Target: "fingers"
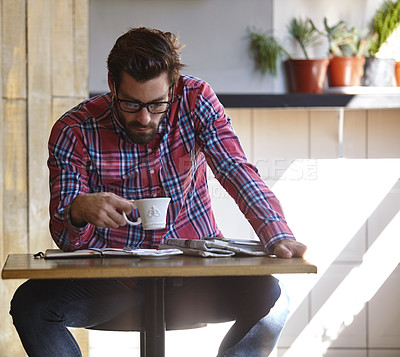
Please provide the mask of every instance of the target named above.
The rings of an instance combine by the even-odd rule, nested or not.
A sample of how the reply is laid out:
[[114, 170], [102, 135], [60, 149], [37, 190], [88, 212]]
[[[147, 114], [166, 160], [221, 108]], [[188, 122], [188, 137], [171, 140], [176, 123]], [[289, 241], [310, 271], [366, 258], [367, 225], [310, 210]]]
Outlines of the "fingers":
[[283, 245], [277, 245], [275, 249], [274, 248], [274, 253], [277, 257], [281, 258], [285, 258], [287, 259], [292, 258], [293, 254], [290, 249], [289, 249]]
[[294, 240], [288, 239], [286, 239], [276, 243], [273, 247], [273, 251], [275, 255], [279, 258], [286, 258], [299, 257], [303, 258], [306, 252], [307, 248], [304, 244], [301, 243]]
[[89, 223], [98, 227], [107, 228], [117, 228], [126, 225], [126, 222], [122, 214], [123, 211], [128, 214], [132, 211], [132, 206], [131, 202], [112, 193], [95, 193], [91, 194], [86, 194], [77, 196], [71, 205], [71, 217], [73, 225], [83, 226]]
[[94, 215], [90, 220], [91, 224], [92, 224], [98, 227], [105, 228], [118, 228], [118, 227], [126, 225], [126, 222], [122, 215], [122, 214], [115, 210], [108, 211], [104, 210], [106, 211], [100, 212], [99, 211], [98, 215]]

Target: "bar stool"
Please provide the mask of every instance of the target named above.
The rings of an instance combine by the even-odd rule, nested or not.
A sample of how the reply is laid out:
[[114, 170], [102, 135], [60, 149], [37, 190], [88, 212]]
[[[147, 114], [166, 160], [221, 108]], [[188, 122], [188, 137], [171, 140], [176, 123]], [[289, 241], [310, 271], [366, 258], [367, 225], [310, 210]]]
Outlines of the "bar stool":
[[[135, 324], [132, 324], [131, 314], [136, 313], [132, 308], [132, 311], [128, 311], [115, 317], [115, 318], [105, 323], [95, 326], [91, 327], [90, 330], [118, 331], [123, 331], [140, 332], [140, 356], [142, 357], [149, 356], [148, 352], [146, 352], [146, 328], [143, 323], [139, 325]], [[198, 328], [205, 327], [208, 325], [205, 323], [196, 323], [190, 324], [184, 321], [171, 321], [169, 324], [167, 319], [166, 328], [167, 331], [174, 330], [178, 330], [193, 329]]]
[[179, 330], [199, 328], [207, 326], [207, 323], [197, 323], [189, 320], [179, 311], [174, 311], [166, 318], [164, 314], [164, 278], [155, 278], [151, 279], [146, 279], [146, 297], [144, 306], [140, 306], [134, 307], [118, 315], [111, 320], [101, 324], [87, 328], [91, 330], [124, 331], [140, 332], [140, 357], [157, 357], [164, 356], [165, 350], [165, 331], [172, 330]]

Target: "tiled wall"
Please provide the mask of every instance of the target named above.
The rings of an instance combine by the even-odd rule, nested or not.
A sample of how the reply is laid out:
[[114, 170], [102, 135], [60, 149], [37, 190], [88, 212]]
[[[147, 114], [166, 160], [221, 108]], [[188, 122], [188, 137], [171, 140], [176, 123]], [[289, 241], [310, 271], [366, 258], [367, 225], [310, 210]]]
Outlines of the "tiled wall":
[[[317, 276], [280, 276], [292, 299], [292, 314], [282, 334], [277, 351], [277, 356], [380, 357], [400, 356], [400, 328], [398, 322], [400, 316], [399, 257], [400, 219], [397, 215], [400, 209], [400, 110], [344, 110], [343, 142], [339, 143], [339, 109], [232, 109], [228, 110], [249, 160], [257, 164], [261, 174], [281, 201], [288, 220], [298, 239], [309, 246], [308, 258], [320, 268]], [[218, 223], [226, 236], [255, 239], [254, 234], [232, 201], [211, 176], [210, 183]], [[337, 158], [341, 151], [345, 158]]]

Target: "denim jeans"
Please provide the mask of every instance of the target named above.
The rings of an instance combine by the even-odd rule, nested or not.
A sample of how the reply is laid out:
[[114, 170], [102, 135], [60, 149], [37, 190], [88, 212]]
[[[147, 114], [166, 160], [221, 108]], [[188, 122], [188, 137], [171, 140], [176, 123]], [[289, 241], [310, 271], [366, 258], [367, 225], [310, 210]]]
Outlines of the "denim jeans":
[[[133, 288], [127, 288], [115, 279], [62, 279], [58, 280], [29, 280], [18, 288], [12, 300], [10, 313], [25, 350], [30, 357], [70, 357], [81, 356], [80, 348], [67, 327], [91, 328], [106, 322], [118, 315], [132, 309], [141, 311], [144, 303], [144, 287], [140, 282]], [[229, 357], [254, 356], [268, 356], [274, 347], [286, 320], [287, 310], [286, 297], [282, 294], [278, 281], [272, 276], [257, 277], [167, 278], [165, 284], [165, 308], [166, 322], [178, 315], [191, 322], [216, 322], [235, 321], [220, 345], [218, 356]], [[132, 321], [142, 319], [142, 315], [132, 317]], [[280, 296], [279, 303], [271, 310]]]

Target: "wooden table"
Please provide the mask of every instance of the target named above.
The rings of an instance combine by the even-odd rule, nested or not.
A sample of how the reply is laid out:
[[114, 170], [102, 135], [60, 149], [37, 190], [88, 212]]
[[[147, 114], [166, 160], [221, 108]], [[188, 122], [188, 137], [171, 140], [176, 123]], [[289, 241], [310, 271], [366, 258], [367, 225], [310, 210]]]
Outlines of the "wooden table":
[[62, 259], [35, 259], [31, 254], [10, 254], [7, 259], [2, 271], [2, 279], [25, 279], [92, 278], [125, 278], [136, 277], [147, 278], [146, 296], [145, 322], [146, 326], [145, 341], [141, 340], [141, 356], [160, 357], [164, 356], [165, 344], [164, 291], [164, 279], [168, 277], [241, 276], [268, 275], [272, 274], [317, 273], [317, 267], [300, 258], [280, 259], [273, 257], [239, 257], [205, 258], [186, 256], [174, 256], [167, 259], [140, 259], [127, 257], [119, 258], [84, 258]]

